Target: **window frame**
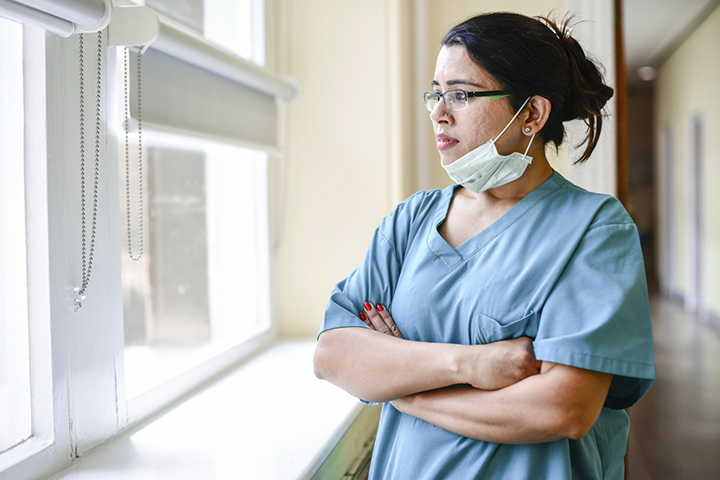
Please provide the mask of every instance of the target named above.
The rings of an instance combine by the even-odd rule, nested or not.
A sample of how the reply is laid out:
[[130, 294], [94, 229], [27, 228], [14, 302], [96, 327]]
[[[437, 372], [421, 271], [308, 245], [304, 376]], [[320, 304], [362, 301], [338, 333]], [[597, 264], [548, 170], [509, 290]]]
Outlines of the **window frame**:
[[27, 255], [25, 219], [24, 160], [24, 111], [22, 89], [22, 25], [0, 18], [0, 106], [0, 160], [0, 272], [0, 373], [0, 389], [0, 417], [5, 428], [0, 432], [0, 451], [5, 451], [31, 435], [31, 413], [29, 363], [29, 333], [27, 305]]
[[24, 100], [24, 152], [27, 276], [29, 347], [30, 351], [31, 437], [0, 454], [0, 477], [33, 478], [47, 473], [61, 466], [57, 453], [67, 447], [68, 442], [55, 433], [69, 424], [62, 408], [66, 404], [61, 393], [65, 384], [55, 363], [56, 353], [51, 336], [50, 315], [50, 233], [48, 203], [48, 179], [46, 138], [45, 51], [44, 40], [46, 33], [42, 28], [24, 25], [23, 30], [23, 78]]

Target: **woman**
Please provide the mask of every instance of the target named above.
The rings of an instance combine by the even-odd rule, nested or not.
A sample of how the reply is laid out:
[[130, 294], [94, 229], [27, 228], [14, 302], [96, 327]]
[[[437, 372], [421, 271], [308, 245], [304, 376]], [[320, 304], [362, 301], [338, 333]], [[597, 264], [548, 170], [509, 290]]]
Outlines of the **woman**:
[[362, 265], [333, 289], [320, 332], [315, 357], [316, 375], [367, 401], [384, 402], [371, 468], [373, 479], [622, 479], [629, 424], [625, 411], [645, 394], [655, 377], [648, 300], [638, 234], [632, 221], [617, 199], [581, 190], [552, 170], [544, 153], [548, 142], [558, 147], [564, 139], [563, 121], [583, 119], [589, 127], [581, 162], [587, 160], [596, 145], [602, 126], [602, 108], [613, 93], [565, 25], [509, 13], [479, 15], [453, 28], [443, 40], [432, 83], [434, 91], [425, 94], [443, 166], [458, 184], [438, 191], [419, 192], [402, 203], [379, 225]]

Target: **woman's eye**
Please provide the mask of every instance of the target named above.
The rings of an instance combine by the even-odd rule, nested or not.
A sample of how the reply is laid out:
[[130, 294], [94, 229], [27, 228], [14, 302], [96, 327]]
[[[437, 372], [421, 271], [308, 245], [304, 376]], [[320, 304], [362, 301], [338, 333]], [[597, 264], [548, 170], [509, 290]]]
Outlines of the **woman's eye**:
[[456, 91], [455, 93], [454, 91], [453, 98], [452, 96], [453, 101], [461, 102], [464, 101], [465, 97], [465, 93], [462, 91]]

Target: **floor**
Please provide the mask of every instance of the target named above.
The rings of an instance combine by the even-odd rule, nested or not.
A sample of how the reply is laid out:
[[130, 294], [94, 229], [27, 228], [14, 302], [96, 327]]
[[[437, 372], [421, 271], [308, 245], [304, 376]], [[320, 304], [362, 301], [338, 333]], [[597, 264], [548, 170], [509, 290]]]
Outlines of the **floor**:
[[631, 425], [627, 476], [628, 480], [720, 480], [720, 331], [683, 310], [679, 303], [655, 296], [652, 305], [657, 380], [646, 396], [635, 406], [630, 409]]

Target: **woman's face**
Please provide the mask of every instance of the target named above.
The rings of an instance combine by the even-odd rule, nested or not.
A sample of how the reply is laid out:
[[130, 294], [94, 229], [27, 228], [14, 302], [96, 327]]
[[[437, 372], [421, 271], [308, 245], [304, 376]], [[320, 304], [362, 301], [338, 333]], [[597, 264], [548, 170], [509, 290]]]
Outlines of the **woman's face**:
[[[430, 115], [432, 121], [442, 165], [448, 165], [472, 150], [498, 135], [512, 118], [514, 113], [507, 98], [495, 99], [480, 97], [470, 97], [466, 108], [452, 111], [447, 109], [444, 100], [439, 101]], [[471, 92], [486, 90], [501, 90], [502, 86], [489, 74], [472, 60], [462, 45], [445, 46], [439, 51], [433, 82], [434, 91], [443, 92], [453, 89], [459, 89]], [[507, 154], [515, 150], [523, 139], [520, 118], [517, 118], [495, 144], [499, 154]]]

